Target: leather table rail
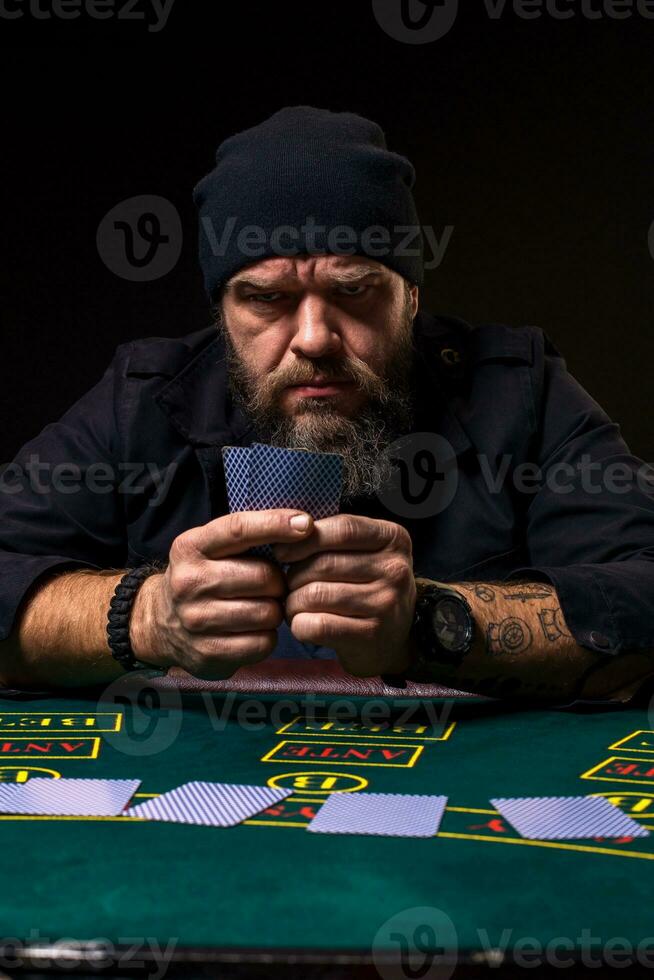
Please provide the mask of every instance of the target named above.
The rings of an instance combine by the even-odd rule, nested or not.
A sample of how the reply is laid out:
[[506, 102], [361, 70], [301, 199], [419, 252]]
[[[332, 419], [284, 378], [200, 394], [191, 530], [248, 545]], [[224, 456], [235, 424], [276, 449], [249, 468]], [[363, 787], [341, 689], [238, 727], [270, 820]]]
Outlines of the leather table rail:
[[317, 660], [288, 660], [280, 658], [241, 668], [229, 679], [216, 681], [198, 679], [179, 668], [171, 668], [166, 676], [154, 678], [148, 681], [148, 686], [158, 689], [177, 689], [184, 692], [198, 692], [202, 691], [269, 694], [300, 694], [304, 693], [372, 697], [412, 698], [455, 698], [466, 699], [479, 697], [473, 694], [457, 691], [434, 684], [421, 684], [409, 682], [403, 687], [396, 687], [385, 683], [380, 677], [358, 678], [346, 673], [337, 661]]

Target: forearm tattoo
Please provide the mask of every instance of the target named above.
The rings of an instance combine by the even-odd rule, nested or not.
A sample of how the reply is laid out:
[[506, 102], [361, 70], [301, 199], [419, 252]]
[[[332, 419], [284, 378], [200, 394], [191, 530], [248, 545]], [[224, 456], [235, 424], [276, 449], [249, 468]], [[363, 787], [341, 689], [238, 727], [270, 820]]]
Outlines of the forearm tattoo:
[[[530, 582], [457, 583], [451, 586], [466, 595], [470, 602], [476, 619], [479, 639], [452, 677], [461, 688], [494, 697], [524, 696], [551, 700], [564, 699], [570, 690], [575, 671], [571, 674], [568, 666], [569, 656], [558, 658], [558, 653], [572, 650], [576, 645], [567, 625], [554, 587], [548, 583]], [[552, 670], [552, 664], [557, 664], [560, 669]]]
[[489, 654], [494, 655], [505, 653], [523, 653], [531, 647], [533, 640], [532, 632], [527, 622], [523, 619], [512, 617], [507, 617], [498, 623], [490, 623], [487, 628], [486, 635], [486, 647]]
[[584, 697], [590, 679], [592, 684], [590, 697], [613, 697], [612, 691], [622, 691], [626, 682], [637, 681], [651, 676], [641, 662], [616, 670], [619, 658], [598, 653], [578, 645], [566, 622], [555, 587], [549, 583], [535, 582], [490, 582], [435, 583], [462, 593], [470, 604], [476, 623], [476, 640], [458, 665], [439, 665], [438, 681], [454, 688], [496, 698], [518, 698], [558, 704], [568, 703], [578, 697]]
[[561, 607], [555, 608], [545, 608], [538, 612], [539, 619], [543, 634], [548, 641], [555, 642], [564, 637], [570, 638], [571, 634], [567, 628], [562, 614]]

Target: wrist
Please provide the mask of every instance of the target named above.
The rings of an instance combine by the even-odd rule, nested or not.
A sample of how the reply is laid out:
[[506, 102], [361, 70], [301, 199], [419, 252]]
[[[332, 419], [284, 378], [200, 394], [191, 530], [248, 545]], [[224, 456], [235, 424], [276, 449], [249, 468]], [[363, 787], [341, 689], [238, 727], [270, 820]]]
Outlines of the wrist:
[[446, 584], [420, 581], [416, 584], [418, 592], [411, 631], [412, 650], [414, 654], [412, 664], [414, 670], [419, 676], [455, 671], [472, 648], [477, 636], [476, 624], [472, 609], [464, 594]]
[[426, 672], [422, 659], [422, 648], [415, 634], [413, 623], [403, 650], [403, 654], [393, 665], [393, 669], [385, 671], [381, 676], [383, 681], [391, 687], [405, 687], [407, 681], [423, 683], [432, 683], [436, 681], [433, 668]]
[[414, 596], [413, 608], [409, 625], [404, 638], [404, 643], [396, 645], [397, 653], [391, 665], [381, 675], [383, 681], [391, 686], [398, 686], [402, 687], [407, 679], [414, 679], [414, 675], [418, 667], [420, 656], [420, 645], [417, 639], [414, 626], [415, 620], [415, 614], [416, 596]]
[[146, 579], [139, 588], [134, 599], [129, 624], [129, 635], [130, 643], [135, 659], [154, 666], [163, 668], [170, 665], [162, 656], [162, 646], [160, 634], [160, 626], [161, 620], [160, 611], [162, 582], [164, 577], [163, 572], [157, 572]]

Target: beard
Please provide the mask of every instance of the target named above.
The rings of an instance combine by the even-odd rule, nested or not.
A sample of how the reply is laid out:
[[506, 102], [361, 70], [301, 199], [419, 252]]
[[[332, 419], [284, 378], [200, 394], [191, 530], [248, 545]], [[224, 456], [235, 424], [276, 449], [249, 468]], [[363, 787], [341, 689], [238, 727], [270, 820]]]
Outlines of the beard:
[[[216, 309], [216, 325], [225, 342], [229, 386], [233, 398], [253, 425], [259, 440], [278, 447], [340, 454], [343, 462], [342, 501], [346, 503], [359, 496], [378, 493], [387, 484], [392, 473], [390, 448], [395, 441], [410, 430], [413, 418], [412, 373], [414, 352], [410, 296], [407, 290], [399, 327], [382, 374], [378, 374], [365, 362], [355, 356], [340, 357], [298, 358], [290, 365], [278, 368], [261, 378], [254, 375], [235, 347], [220, 308]], [[347, 417], [325, 398], [304, 397], [293, 415], [283, 411], [279, 401], [287, 386], [308, 384], [317, 373], [326, 378], [352, 381], [366, 399], [354, 418]]]

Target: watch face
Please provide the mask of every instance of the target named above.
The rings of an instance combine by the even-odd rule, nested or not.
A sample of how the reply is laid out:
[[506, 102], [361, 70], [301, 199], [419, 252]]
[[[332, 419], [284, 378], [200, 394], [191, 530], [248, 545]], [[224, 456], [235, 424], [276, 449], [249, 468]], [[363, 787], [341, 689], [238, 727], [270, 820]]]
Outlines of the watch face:
[[433, 625], [434, 631], [441, 645], [449, 652], [455, 653], [465, 650], [469, 645], [472, 635], [472, 620], [470, 614], [462, 601], [455, 598], [444, 597], [439, 599], [433, 614]]

